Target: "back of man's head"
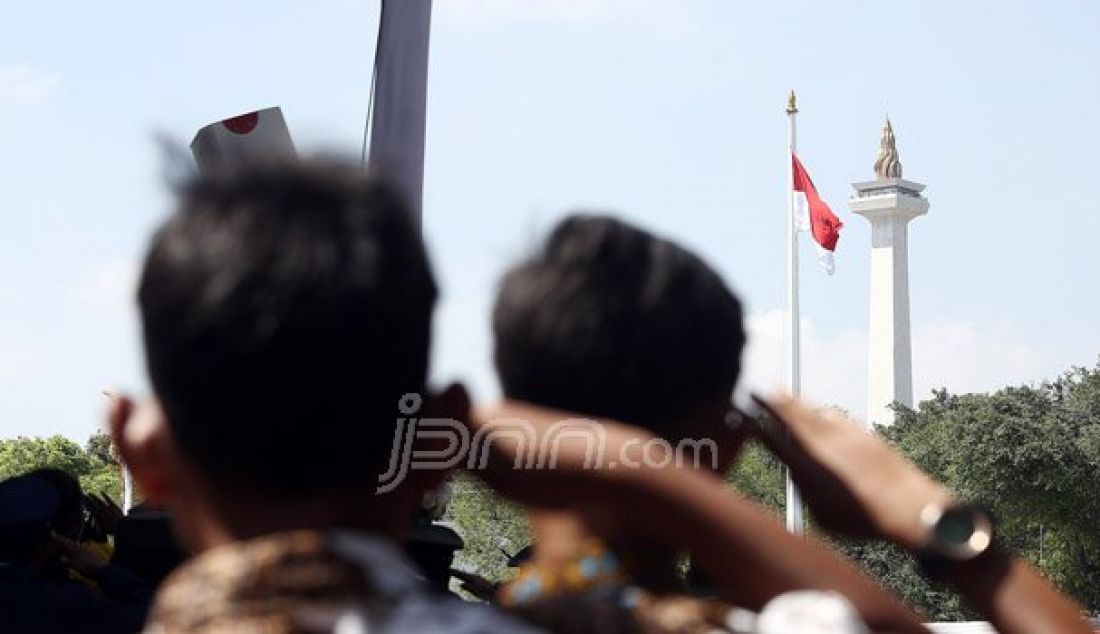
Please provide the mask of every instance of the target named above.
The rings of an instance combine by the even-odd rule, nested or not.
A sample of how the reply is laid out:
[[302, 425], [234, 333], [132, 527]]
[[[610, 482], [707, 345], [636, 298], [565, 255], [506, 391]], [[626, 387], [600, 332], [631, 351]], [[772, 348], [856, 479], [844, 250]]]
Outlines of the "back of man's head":
[[745, 341], [740, 303], [715, 271], [691, 252], [642, 230], [609, 217], [578, 215], [563, 219], [536, 254], [510, 271], [501, 283], [493, 315], [496, 366], [506, 396], [549, 407], [633, 423], [668, 437], [679, 435], [669, 427], [701, 406], [730, 398], [740, 370], [740, 354]]
[[423, 391], [427, 370], [431, 316], [437, 291], [421, 239], [403, 204], [391, 189], [347, 166], [322, 161], [245, 169], [197, 179], [182, 190], [177, 211], [155, 235], [144, 265], [139, 292], [148, 371], [177, 445], [212, 484], [236, 484], [285, 495], [303, 495], [318, 490], [372, 485], [393, 439], [398, 399], [405, 393]]
[[41, 557], [44, 548], [48, 542], [53, 519], [60, 506], [60, 492], [48, 481], [36, 474], [25, 474], [0, 482], [0, 563], [28, 564]]
[[83, 490], [78, 479], [63, 470], [54, 468], [40, 468], [29, 473], [48, 483], [57, 491], [59, 502], [57, 511], [52, 518], [52, 528], [58, 533], [70, 539], [79, 539], [84, 522]]

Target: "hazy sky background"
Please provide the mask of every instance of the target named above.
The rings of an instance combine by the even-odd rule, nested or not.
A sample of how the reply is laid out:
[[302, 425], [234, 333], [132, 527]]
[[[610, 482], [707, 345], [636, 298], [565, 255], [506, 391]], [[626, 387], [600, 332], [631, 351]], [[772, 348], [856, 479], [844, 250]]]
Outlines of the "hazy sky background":
[[[759, 2], [724, 0], [436, 0], [432, 47], [424, 229], [445, 294], [436, 324], [435, 379], [464, 378], [483, 399], [498, 393], [489, 361], [488, 310], [497, 276], [569, 208], [610, 209], [698, 250], [722, 272], [746, 301], [753, 340], [747, 354], [748, 384], [766, 388], [782, 381], [783, 353], [786, 94], [793, 87], [800, 95], [800, 153], [823, 195], [845, 223], [833, 279], [817, 270], [807, 244], [804, 259], [805, 391], [815, 399], [864, 413], [869, 226], [846, 209], [851, 182], [869, 179], [884, 114], [893, 120], [906, 177], [926, 184], [932, 210], [910, 230], [916, 398], [939, 386], [967, 392], [1047, 379], [1073, 364], [1094, 364], [1100, 351], [1099, 204], [1094, 194], [1099, 134], [1093, 113], [1100, 100], [1100, 3], [1089, 1]], [[281, 104], [299, 148], [359, 152], [378, 8], [376, 1], [84, 3], [45, 1], [7, 5], [0, 20], [0, 437], [61, 433], [82, 441], [99, 424], [104, 386], [145, 390], [132, 296], [134, 279], [149, 233], [170, 208], [153, 134], [164, 131], [184, 143], [207, 122], [260, 107]]]

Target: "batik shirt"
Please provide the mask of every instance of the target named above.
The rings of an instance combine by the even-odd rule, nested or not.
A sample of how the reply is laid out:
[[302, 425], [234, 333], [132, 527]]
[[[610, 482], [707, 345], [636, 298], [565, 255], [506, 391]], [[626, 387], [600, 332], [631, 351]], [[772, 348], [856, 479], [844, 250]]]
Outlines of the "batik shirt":
[[715, 599], [690, 596], [681, 592], [654, 592], [633, 583], [627, 576], [616, 555], [596, 540], [583, 545], [571, 559], [554, 566], [531, 562], [522, 566], [516, 577], [500, 589], [498, 597], [501, 604], [532, 623], [563, 634], [594, 632], [610, 634], [866, 634], [867, 630], [850, 603], [839, 594], [818, 592], [793, 592], [775, 598], [758, 614]]
[[148, 634], [198, 633], [301, 634], [336, 632], [342, 634], [413, 632], [429, 634], [436, 632], [532, 632], [531, 627], [483, 605], [462, 602], [456, 598], [432, 592], [394, 545], [382, 538], [360, 533], [304, 531], [271, 535], [208, 550], [172, 573], [159, 591], [146, 626]]

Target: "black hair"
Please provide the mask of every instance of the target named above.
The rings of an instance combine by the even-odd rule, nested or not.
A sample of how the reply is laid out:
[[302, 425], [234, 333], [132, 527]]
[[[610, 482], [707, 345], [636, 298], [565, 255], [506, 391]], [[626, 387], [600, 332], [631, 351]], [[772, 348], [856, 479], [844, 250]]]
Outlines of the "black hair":
[[500, 285], [493, 314], [494, 359], [505, 396], [591, 416], [611, 418], [646, 427], [663, 436], [677, 435], [667, 426], [702, 403], [730, 397], [740, 371], [740, 356], [745, 340], [740, 303], [717, 273], [697, 256], [675, 244], [611, 217], [575, 214], [557, 224], [537, 253], [508, 272]]
[[156, 233], [146, 258], [138, 292], [149, 376], [179, 446], [215, 484], [237, 484], [288, 494], [371, 484], [392, 442], [401, 395], [424, 390], [427, 372], [431, 317], [437, 290], [421, 237], [402, 199], [386, 184], [344, 164], [312, 160], [285, 164], [254, 166], [198, 178], [181, 188], [177, 210]]

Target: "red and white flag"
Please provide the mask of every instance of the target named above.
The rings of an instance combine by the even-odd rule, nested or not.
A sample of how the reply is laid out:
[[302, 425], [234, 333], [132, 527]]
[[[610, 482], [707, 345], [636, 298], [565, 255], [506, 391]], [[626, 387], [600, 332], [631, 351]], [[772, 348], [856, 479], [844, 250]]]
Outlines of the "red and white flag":
[[296, 152], [287, 125], [280, 108], [272, 107], [239, 115], [207, 125], [198, 131], [191, 144], [192, 151], [201, 172], [206, 173], [218, 170], [234, 169], [245, 165], [263, 162], [284, 162], [296, 158]]
[[835, 271], [834, 253], [843, 224], [819, 195], [809, 175], [796, 155], [792, 153], [792, 163], [795, 226], [797, 230], [809, 232], [818, 246], [819, 258], [827, 273], [831, 275]]

